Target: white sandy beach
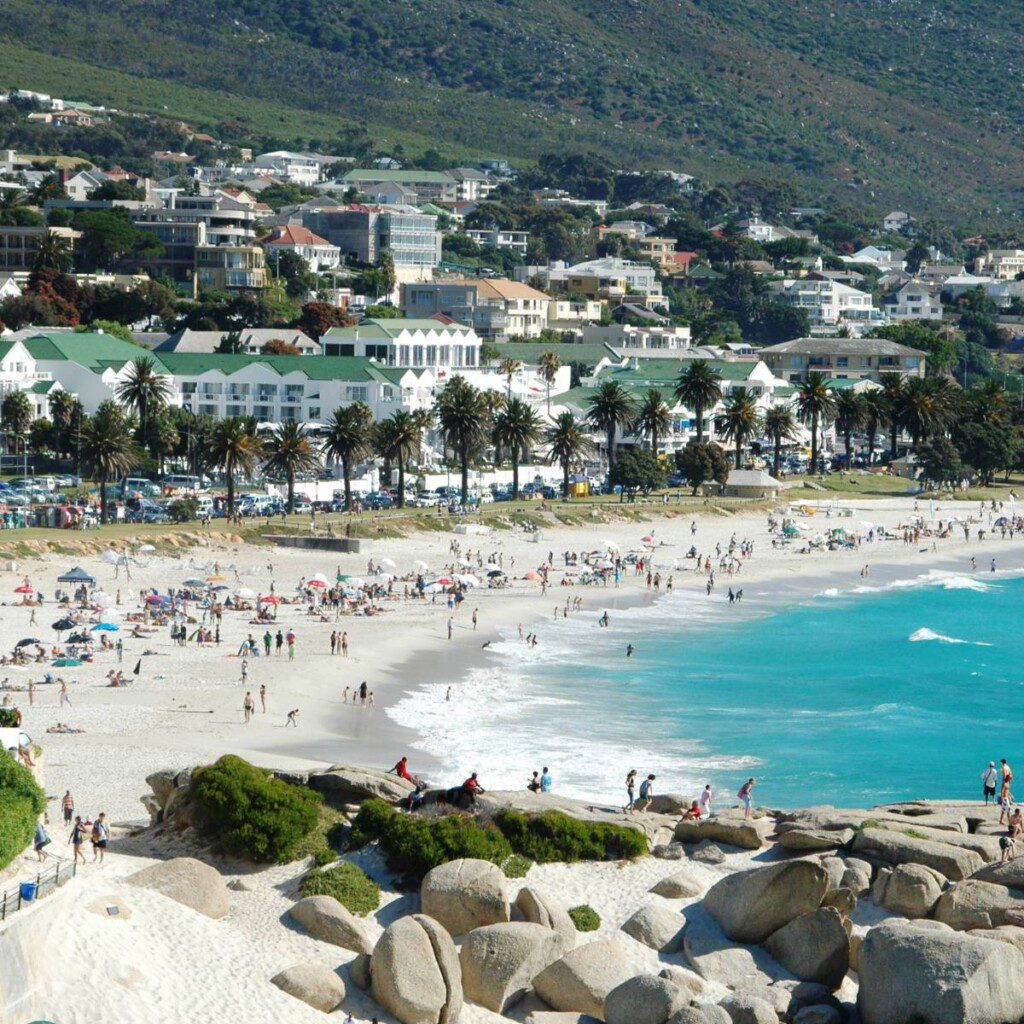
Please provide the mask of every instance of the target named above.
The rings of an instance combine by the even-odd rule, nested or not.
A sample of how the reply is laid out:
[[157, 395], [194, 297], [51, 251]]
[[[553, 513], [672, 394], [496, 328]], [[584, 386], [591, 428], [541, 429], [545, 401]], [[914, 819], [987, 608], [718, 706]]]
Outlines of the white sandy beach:
[[[724, 604], [728, 583], [746, 588], [745, 606], [818, 590], [881, 583], [887, 576], [923, 573], [938, 565], [969, 573], [973, 554], [982, 573], [993, 556], [1005, 572], [1024, 561], [1022, 537], [964, 542], [962, 531], [936, 542], [874, 541], [858, 550], [799, 552], [803, 538], [785, 549], [773, 549], [765, 512], [655, 518], [648, 523], [620, 522], [545, 530], [536, 543], [525, 533], [495, 532], [485, 539], [436, 533], [372, 542], [367, 553], [333, 556], [246, 545], [196, 550], [179, 558], [142, 555], [129, 583], [97, 558], [80, 560], [108, 594], [120, 593], [122, 613], [138, 609], [139, 590], [152, 587], [163, 591], [218, 564], [228, 586], [293, 594], [298, 581], [320, 571], [332, 580], [336, 571], [366, 576], [367, 560], [393, 559], [398, 574], [411, 573], [418, 558], [438, 573], [454, 560], [448, 548], [456, 538], [464, 555], [499, 553], [514, 582], [504, 589], [474, 588], [455, 616], [452, 640], [446, 638], [449, 613], [443, 600], [402, 600], [400, 580], [384, 614], [320, 622], [301, 605], [279, 605], [279, 625], [297, 633], [295, 661], [280, 657], [251, 659], [247, 684], [241, 682], [238, 646], [250, 633], [260, 640], [265, 627], [250, 624], [250, 614], [225, 612], [220, 648], [175, 645], [164, 627], [146, 641], [131, 639], [125, 627], [123, 664], [111, 653], [98, 653], [94, 664], [53, 671], [70, 680], [71, 707], [60, 708], [57, 686], [37, 685], [34, 707], [24, 691], [9, 694], [25, 715], [24, 727], [45, 749], [46, 791], [55, 801], [70, 787], [79, 810], [92, 816], [104, 809], [115, 823], [140, 823], [148, 820], [140, 801], [148, 772], [209, 762], [227, 751], [275, 768], [350, 763], [389, 767], [404, 753], [411, 754], [413, 768], [431, 777], [430, 754], [409, 748], [414, 736], [389, 718], [386, 710], [407, 692], [426, 683], [450, 684], [455, 702], [465, 670], [488, 656], [481, 645], [522, 624], [543, 642], [545, 625], [568, 596], [582, 596], [588, 628], [610, 603], [653, 600], [644, 578], [627, 570], [619, 586], [560, 587], [562, 551], [595, 551], [611, 540], [625, 553], [654, 531], [653, 564], [665, 583], [672, 574], [676, 591], [689, 590], [708, 601]], [[53, 599], [57, 576], [71, 568], [75, 558], [47, 556], [0, 576], [7, 603], [0, 606], [0, 633], [10, 646], [26, 635], [52, 640], [51, 621], [59, 617]], [[703, 553], [733, 538], [754, 542], [754, 552], [735, 579], [720, 579], [712, 598], [703, 597], [705, 580], [684, 557], [692, 543]], [[858, 503], [851, 518], [825, 518], [822, 514], [802, 520], [814, 532], [831, 525], [864, 530], [867, 521], [894, 528], [914, 513], [912, 499]], [[47, 598], [34, 626], [14, 590], [25, 575]], [[243, 725], [242, 702], [246, 688], [257, 694], [262, 683], [268, 688], [268, 712]], [[546, 597], [537, 582], [520, 578], [547, 558], [550, 550], [556, 557]], [[342, 703], [344, 687], [356, 688], [364, 679], [375, 696], [373, 708]], [[141, 655], [141, 674], [126, 688], [108, 688], [105, 673], [119, 666], [128, 676]], [[0, 671], [16, 687], [43, 676], [41, 666]], [[329, 636], [334, 629], [348, 631], [350, 657], [330, 656]], [[978, 515], [978, 505], [961, 503], [937, 510], [937, 517]], [[84, 730], [82, 734], [48, 735], [45, 730], [59, 721]], [[286, 713], [299, 708], [298, 728], [285, 728]], [[478, 608], [478, 628], [474, 631], [469, 617]], [[867, 580], [859, 576], [863, 565], [871, 566]]]

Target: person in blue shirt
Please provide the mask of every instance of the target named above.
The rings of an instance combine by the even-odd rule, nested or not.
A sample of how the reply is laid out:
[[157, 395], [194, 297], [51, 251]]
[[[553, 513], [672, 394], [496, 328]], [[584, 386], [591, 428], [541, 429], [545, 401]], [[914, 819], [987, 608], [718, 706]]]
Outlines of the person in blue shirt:
[[541, 792], [551, 792], [553, 783], [551, 776], [547, 767], [544, 767], [542, 771], [540, 783], [541, 783]]

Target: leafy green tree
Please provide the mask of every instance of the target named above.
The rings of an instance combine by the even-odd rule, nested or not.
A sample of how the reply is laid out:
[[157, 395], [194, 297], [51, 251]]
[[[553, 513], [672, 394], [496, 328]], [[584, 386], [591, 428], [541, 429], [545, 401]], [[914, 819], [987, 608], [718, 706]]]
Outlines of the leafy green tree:
[[847, 469], [851, 468], [853, 455], [852, 446], [852, 433], [867, 424], [868, 413], [867, 406], [863, 396], [856, 393], [851, 389], [835, 389], [835, 420], [836, 430], [842, 435], [844, 442], [845, 462]]
[[325, 457], [341, 462], [344, 484], [345, 510], [350, 511], [352, 502], [351, 485], [351, 474], [354, 465], [371, 452], [371, 433], [373, 422], [372, 413], [365, 402], [356, 402], [351, 405], [335, 410], [328, 422], [322, 450]]
[[799, 385], [796, 402], [799, 416], [804, 423], [810, 426], [811, 434], [811, 457], [810, 472], [815, 473], [818, 469], [818, 454], [819, 430], [831, 423], [835, 415], [835, 395], [828, 386], [826, 375], [818, 371], [810, 371], [803, 382]]
[[563, 498], [569, 500], [570, 474], [573, 465], [583, 461], [593, 448], [583, 426], [570, 411], [561, 412], [544, 436], [548, 449], [549, 457], [561, 465], [563, 476]]
[[691, 440], [682, 451], [676, 452], [676, 465], [678, 470], [692, 487], [694, 496], [704, 483], [713, 480], [723, 484], [727, 481], [729, 472], [729, 460], [722, 448], [714, 443]]
[[945, 430], [951, 423], [955, 412], [956, 400], [953, 387], [947, 378], [915, 378], [908, 379], [905, 383], [900, 401], [898, 416], [901, 425], [910, 433], [915, 447], [934, 434]]
[[485, 442], [489, 425], [487, 410], [483, 394], [469, 384], [461, 377], [453, 377], [438, 394], [435, 403], [435, 410], [445, 444], [456, 452], [460, 464], [461, 482], [461, 501], [464, 506], [468, 501], [468, 475], [470, 459], [473, 451]]
[[636, 417], [632, 425], [632, 430], [641, 437], [650, 437], [651, 443], [651, 451], [656, 455], [658, 451], [658, 438], [668, 433], [672, 424], [672, 414], [658, 389], [650, 388], [644, 395], [637, 412]]
[[964, 468], [960, 453], [949, 437], [938, 436], [920, 446], [918, 453], [918, 460], [923, 473], [924, 480], [938, 486], [957, 483], [964, 475]]
[[214, 431], [210, 448], [211, 465], [224, 470], [226, 480], [227, 502], [227, 516], [229, 520], [235, 518], [235, 507], [234, 503], [236, 474], [250, 475], [260, 462], [261, 446], [250, 421], [243, 417], [229, 417], [218, 422]]
[[873, 336], [889, 340], [901, 345], [921, 351], [926, 354], [926, 365], [929, 376], [948, 372], [957, 362], [957, 348], [953, 339], [947, 333], [935, 329], [928, 321], [904, 321], [879, 327], [872, 332]]
[[636, 404], [631, 394], [618, 381], [606, 381], [600, 385], [588, 403], [587, 421], [605, 434], [607, 448], [609, 472], [614, 465], [616, 456], [616, 437], [620, 428], [626, 428], [634, 421], [636, 414]]
[[124, 180], [110, 180], [103, 183], [87, 195], [88, 199], [92, 201], [123, 200], [142, 201], [146, 199], [145, 189], [134, 185]]
[[108, 521], [107, 490], [108, 484], [129, 474], [138, 461], [139, 451], [132, 438], [130, 425], [117, 405], [109, 401], [101, 404], [95, 415], [86, 421], [82, 430], [82, 462], [89, 475], [98, 482], [100, 489], [100, 508], [101, 524]]
[[494, 427], [496, 437], [500, 440], [502, 449], [508, 453], [512, 462], [513, 478], [513, 500], [519, 500], [519, 469], [521, 460], [532, 447], [537, 444], [542, 435], [542, 427], [536, 412], [522, 399], [512, 397], [496, 415]]
[[65, 449], [64, 445], [71, 423], [72, 414], [77, 400], [72, 393], [62, 388], [58, 388], [50, 394], [49, 406], [54, 428], [54, 446], [55, 452], [58, 458]]
[[640, 449], [629, 449], [622, 452], [611, 470], [610, 483], [621, 488], [620, 497], [625, 496], [633, 497], [639, 491], [644, 494], [663, 487], [665, 483], [665, 469], [661, 462], [653, 452]]
[[162, 406], [153, 411], [149, 417], [146, 431], [142, 438], [144, 444], [152, 457], [157, 461], [158, 468], [162, 476], [166, 458], [172, 454], [179, 440], [179, 435], [175, 420], [166, 406]]
[[397, 411], [390, 417], [377, 424], [373, 432], [374, 444], [378, 452], [388, 463], [393, 462], [398, 465], [398, 508], [404, 508], [406, 499], [405, 488], [405, 478], [406, 470], [410, 462], [419, 458], [422, 442], [422, 432], [420, 423], [414, 415], [405, 411]]
[[1022, 450], [1021, 438], [1017, 432], [1011, 428], [993, 423], [980, 422], [963, 424], [956, 429], [955, 444], [963, 461], [976, 470], [984, 486], [990, 485], [996, 472], [1009, 469], [1017, 464]]
[[882, 390], [890, 435], [890, 459], [894, 460], [897, 455], [897, 442], [899, 433], [902, 428], [901, 416], [906, 383], [904, 377], [897, 373], [888, 373], [882, 379]]
[[775, 405], [767, 410], [764, 419], [764, 426], [765, 434], [773, 441], [773, 464], [772, 473], [774, 477], [778, 478], [781, 461], [781, 449], [784, 442], [795, 439], [797, 432], [796, 420], [793, 411], [789, 406]]
[[0, 403], [0, 424], [7, 439], [9, 451], [13, 453], [24, 450], [27, 435], [32, 419], [31, 405], [26, 394], [20, 390], [11, 390], [6, 393]]
[[865, 423], [868, 439], [868, 465], [871, 465], [876, 444], [876, 437], [880, 428], [885, 427], [889, 420], [890, 412], [889, 401], [884, 391], [878, 387], [865, 392], [863, 397], [865, 416]]
[[320, 465], [319, 453], [313, 442], [308, 429], [291, 418], [278, 425], [266, 440], [263, 447], [263, 469], [269, 476], [285, 478], [287, 485], [287, 510], [289, 514], [294, 513], [295, 499], [295, 479], [298, 474], [316, 472]]
[[157, 368], [156, 360], [149, 356], [140, 356], [129, 364], [123, 378], [115, 387], [115, 396], [127, 407], [138, 413], [140, 428], [140, 436], [144, 438], [147, 433], [150, 415], [165, 405], [172, 391], [168, 377]]
[[693, 410], [696, 424], [696, 441], [700, 444], [703, 440], [703, 422], [705, 413], [712, 409], [722, 396], [721, 376], [708, 360], [691, 360], [680, 373], [675, 384], [675, 396], [684, 407]]
[[720, 422], [724, 438], [734, 441], [735, 447], [735, 468], [741, 469], [743, 447], [756, 433], [759, 420], [755, 396], [746, 387], [738, 387], [733, 389], [727, 398]]

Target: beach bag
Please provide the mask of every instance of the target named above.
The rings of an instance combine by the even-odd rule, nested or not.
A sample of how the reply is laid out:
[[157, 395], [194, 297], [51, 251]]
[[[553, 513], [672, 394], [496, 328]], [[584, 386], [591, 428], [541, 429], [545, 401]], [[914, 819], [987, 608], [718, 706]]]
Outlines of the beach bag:
[[741, 787], [741, 789], [736, 794], [738, 799], [744, 800], [749, 794], [745, 787]]

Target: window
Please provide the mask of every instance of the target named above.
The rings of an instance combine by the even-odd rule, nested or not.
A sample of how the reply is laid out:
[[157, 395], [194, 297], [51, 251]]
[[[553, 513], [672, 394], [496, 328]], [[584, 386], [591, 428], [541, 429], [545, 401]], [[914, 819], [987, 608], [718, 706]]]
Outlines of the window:
[[308, 408], [308, 418], [311, 420], [319, 420], [321, 413], [321, 411], [319, 406], [310, 405]]
[[849, 362], [848, 357], [844, 356], [837, 356], [836, 361], [836, 367], [847, 367]]
[[428, 345], [426, 348], [426, 362], [428, 366], [434, 366], [437, 362], [437, 345]]
[[424, 357], [424, 346], [420, 345], [414, 345], [412, 353], [412, 365], [417, 366], [422, 366]]

